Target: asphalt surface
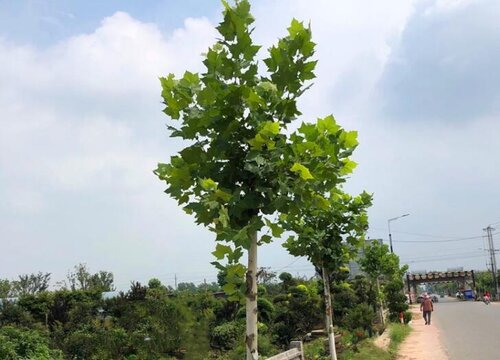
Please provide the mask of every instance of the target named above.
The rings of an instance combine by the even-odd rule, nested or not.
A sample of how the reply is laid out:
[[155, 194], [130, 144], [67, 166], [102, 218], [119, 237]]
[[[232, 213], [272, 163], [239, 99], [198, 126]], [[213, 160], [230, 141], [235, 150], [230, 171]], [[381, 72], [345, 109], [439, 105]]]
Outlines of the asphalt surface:
[[451, 360], [493, 360], [500, 359], [500, 303], [492, 303], [488, 306], [482, 302], [463, 301], [459, 301], [453, 298], [444, 298], [434, 305], [434, 311], [432, 315], [432, 323], [436, 325], [440, 331], [443, 343], [449, 355]]

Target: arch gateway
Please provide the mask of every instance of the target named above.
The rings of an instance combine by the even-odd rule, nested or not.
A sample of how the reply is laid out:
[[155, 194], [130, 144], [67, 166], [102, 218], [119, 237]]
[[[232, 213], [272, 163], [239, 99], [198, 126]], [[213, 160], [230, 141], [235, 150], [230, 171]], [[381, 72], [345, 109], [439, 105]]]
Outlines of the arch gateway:
[[472, 281], [472, 287], [475, 291], [475, 283], [474, 270], [468, 271], [458, 271], [436, 272], [419, 273], [415, 274], [407, 273], [406, 278], [410, 304], [412, 304], [411, 289], [416, 296], [417, 292], [417, 287], [419, 284], [428, 283], [452, 282], [456, 282], [460, 283], [464, 289], [467, 281]]

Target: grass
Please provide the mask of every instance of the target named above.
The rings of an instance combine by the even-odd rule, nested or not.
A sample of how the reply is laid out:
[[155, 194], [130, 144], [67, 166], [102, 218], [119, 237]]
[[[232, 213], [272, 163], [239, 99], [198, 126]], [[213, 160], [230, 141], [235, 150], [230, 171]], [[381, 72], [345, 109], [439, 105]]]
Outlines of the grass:
[[389, 351], [395, 353], [396, 353], [399, 346], [409, 334], [411, 331], [411, 327], [407, 325], [395, 323], [389, 325], [390, 336], [391, 342], [390, 341]]
[[[373, 339], [367, 339], [361, 342], [355, 347], [351, 346], [338, 354], [338, 360], [395, 360], [399, 346], [409, 334], [411, 332], [411, 328], [407, 325], [394, 323], [389, 325], [388, 330], [390, 333], [390, 340], [391, 340], [388, 351], [382, 350], [373, 344]], [[324, 345], [324, 339], [317, 339], [304, 345], [304, 351], [306, 360], [328, 360], [330, 359]]]

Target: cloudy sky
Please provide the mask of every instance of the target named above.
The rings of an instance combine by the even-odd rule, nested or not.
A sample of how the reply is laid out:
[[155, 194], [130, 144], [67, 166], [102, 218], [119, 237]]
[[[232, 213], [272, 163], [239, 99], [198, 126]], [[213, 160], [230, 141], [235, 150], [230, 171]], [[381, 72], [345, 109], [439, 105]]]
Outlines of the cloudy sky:
[[[14, 278], [17, 274], [41, 271], [53, 273], [53, 281], [61, 280], [76, 263], [85, 262], [91, 271], [106, 270], [114, 272], [118, 288], [125, 289], [131, 280], [145, 281], [154, 276], [171, 285], [175, 275], [179, 281], [215, 281], [216, 270], [211, 266], [214, 235], [193, 223], [163, 191], [165, 186], [151, 173], [158, 161], [167, 161], [179, 146], [168, 137], [160, 97], [159, 77], [171, 72], [202, 71], [201, 55], [216, 38], [214, 27], [220, 19], [220, 1], [172, 0], [142, 1], [125, 0], [68, 2], [61, 0], [0, 1], [0, 278]], [[370, 237], [388, 239], [387, 219], [410, 212], [409, 216], [391, 223], [395, 250], [412, 270], [441, 270], [449, 267], [486, 268], [483, 227], [500, 221], [500, 159], [500, 2], [492, 0], [410, 0], [352, 1], [254, 0], [255, 37], [265, 50], [283, 34], [292, 17], [311, 23], [319, 62], [315, 85], [301, 101], [305, 122], [332, 113], [345, 128], [359, 131], [360, 143], [354, 159], [360, 164], [345, 189], [353, 193], [365, 190], [374, 193], [374, 205], [370, 211]], [[259, 265], [296, 274], [311, 274], [307, 260], [289, 257], [278, 241], [261, 248]]]

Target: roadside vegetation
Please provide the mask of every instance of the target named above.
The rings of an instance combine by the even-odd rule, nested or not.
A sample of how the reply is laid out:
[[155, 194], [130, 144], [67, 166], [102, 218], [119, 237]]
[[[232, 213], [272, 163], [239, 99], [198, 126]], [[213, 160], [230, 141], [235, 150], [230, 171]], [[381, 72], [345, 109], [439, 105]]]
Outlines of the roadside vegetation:
[[[380, 348], [373, 343], [373, 338], [369, 338], [356, 342], [355, 338], [355, 334], [350, 333], [343, 337], [341, 341], [341, 346], [344, 350], [339, 353], [338, 360], [394, 360], [397, 356], [398, 349], [400, 345], [411, 332], [411, 328], [406, 324], [390, 323], [386, 330], [389, 334], [390, 342], [387, 349]], [[330, 358], [325, 349], [325, 339], [318, 339], [305, 345], [305, 356], [306, 360], [329, 360]]]
[[[80, 264], [67, 278], [74, 278], [77, 272], [81, 281], [68, 282], [59, 290], [32, 290], [19, 294], [11, 281], [3, 280], [4, 287], [14, 289], [0, 295], [11, 300], [3, 300], [0, 309], [0, 359], [147, 359], [242, 359], [244, 355], [245, 318], [244, 305], [223, 295], [227, 274], [220, 272], [218, 283], [203, 284], [179, 283], [177, 290], [163, 284], [157, 279], [151, 279], [147, 284], [132, 282], [129, 291], [123, 292], [102, 292], [103, 283], [86, 281], [96, 277]], [[319, 276], [309, 279], [297, 278], [286, 272], [278, 274], [261, 269], [259, 276], [258, 321], [260, 335], [259, 350], [263, 358], [287, 350], [290, 340], [307, 340], [312, 330], [324, 328], [323, 282]], [[347, 271], [336, 273], [330, 285], [336, 334], [340, 335], [339, 359], [348, 359], [369, 350], [371, 337], [384, 329], [376, 317], [378, 304], [376, 286], [368, 277], [360, 276], [350, 279]], [[329, 354], [325, 336], [305, 344], [309, 359], [321, 359]], [[401, 339], [404, 326], [391, 326], [395, 343]], [[107, 290], [113, 290], [112, 274], [104, 271], [107, 275]], [[382, 279], [381, 288], [383, 293], [389, 283]], [[36, 288], [28, 281], [30, 290]], [[50, 274], [44, 277], [50, 280]]]

